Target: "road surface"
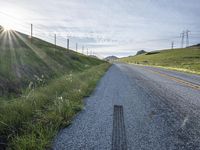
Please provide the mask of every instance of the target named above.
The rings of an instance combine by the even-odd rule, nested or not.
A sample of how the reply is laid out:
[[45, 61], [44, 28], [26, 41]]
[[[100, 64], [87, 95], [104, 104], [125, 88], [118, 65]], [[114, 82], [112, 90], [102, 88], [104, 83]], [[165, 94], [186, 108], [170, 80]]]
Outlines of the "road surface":
[[125, 129], [126, 143], [127, 149], [134, 150], [191, 150], [200, 149], [200, 76], [183, 73], [156, 68], [124, 64], [113, 64], [101, 80], [92, 95], [86, 99], [85, 108], [73, 121], [72, 125], [62, 130], [56, 138], [53, 149], [58, 150], [112, 150], [113, 141], [113, 113], [114, 105], [118, 105], [123, 106], [123, 113]]

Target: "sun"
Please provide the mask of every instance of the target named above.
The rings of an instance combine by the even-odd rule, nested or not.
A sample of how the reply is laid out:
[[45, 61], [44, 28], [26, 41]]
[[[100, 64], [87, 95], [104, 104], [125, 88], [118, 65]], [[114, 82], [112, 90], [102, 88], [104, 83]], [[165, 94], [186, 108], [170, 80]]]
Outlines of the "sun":
[[13, 25], [11, 24], [12, 23], [7, 20], [4, 20], [4, 22], [2, 22], [1, 27], [2, 27], [4, 32], [8, 32], [12, 30], [13, 29]]
[[4, 25], [3, 27], [4, 31], [8, 31], [7, 32], [11, 30], [12, 30], [10, 26], [8, 25]]

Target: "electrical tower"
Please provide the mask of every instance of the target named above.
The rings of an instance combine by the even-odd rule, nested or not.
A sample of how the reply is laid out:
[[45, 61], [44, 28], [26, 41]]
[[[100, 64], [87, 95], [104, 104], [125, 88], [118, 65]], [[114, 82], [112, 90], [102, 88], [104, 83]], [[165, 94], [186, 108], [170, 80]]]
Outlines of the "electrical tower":
[[180, 34], [181, 36], [181, 46], [183, 49], [184, 43], [185, 31], [184, 31]]
[[188, 30], [185, 31], [186, 37], [186, 47], [190, 46], [189, 45], [189, 35], [190, 31]]

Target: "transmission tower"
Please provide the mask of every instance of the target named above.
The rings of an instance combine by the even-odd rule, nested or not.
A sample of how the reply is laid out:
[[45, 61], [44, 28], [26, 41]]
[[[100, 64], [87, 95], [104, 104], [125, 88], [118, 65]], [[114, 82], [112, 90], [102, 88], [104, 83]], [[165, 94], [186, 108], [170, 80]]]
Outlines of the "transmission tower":
[[184, 31], [180, 34], [181, 38], [181, 46], [183, 49], [184, 43], [185, 31]]
[[185, 31], [186, 37], [186, 47], [190, 46], [189, 45], [189, 35], [190, 31], [188, 30]]

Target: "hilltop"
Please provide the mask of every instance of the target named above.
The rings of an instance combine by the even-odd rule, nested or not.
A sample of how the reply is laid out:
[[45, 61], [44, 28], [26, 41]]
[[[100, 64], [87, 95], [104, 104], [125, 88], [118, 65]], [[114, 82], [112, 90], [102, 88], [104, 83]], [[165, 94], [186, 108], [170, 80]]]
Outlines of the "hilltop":
[[198, 44], [187, 47], [190, 48], [196, 48], [200, 47], [200, 43]]
[[119, 58], [115, 56], [109, 56], [103, 59], [106, 61], [113, 61]]
[[129, 63], [138, 64], [155, 66], [164, 67], [171, 69], [189, 72], [194, 73], [200, 73], [200, 47], [198, 46], [193, 46], [193, 47], [177, 49], [169, 50], [162, 50], [147, 52], [143, 54], [139, 55], [131, 56], [122, 58], [118, 61]]
[[56, 46], [52, 44], [42, 40], [34, 37], [30, 40], [29, 36], [16, 31], [4, 31], [0, 25], [0, 87], [0, 95], [7, 95], [11, 93], [20, 94], [22, 89], [29, 86], [34, 85], [40, 84], [40, 79], [46, 80], [46, 81], [56, 77], [58, 77], [64, 73], [68, 72], [69, 73], [83, 70], [92, 66], [97, 65], [104, 61], [95, 58], [87, 57], [81, 54], [75, 52], [71, 50], [68, 50], [62, 47]]

